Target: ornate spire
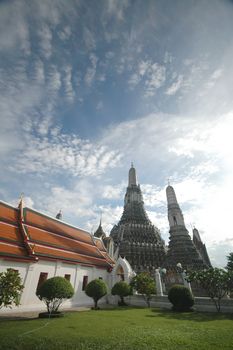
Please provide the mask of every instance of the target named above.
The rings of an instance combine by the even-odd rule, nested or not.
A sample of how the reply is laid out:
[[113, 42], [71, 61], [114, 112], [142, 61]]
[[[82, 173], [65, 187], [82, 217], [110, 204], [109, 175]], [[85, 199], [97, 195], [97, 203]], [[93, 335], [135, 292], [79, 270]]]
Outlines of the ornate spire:
[[129, 172], [129, 181], [124, 200], [124, 209], [120, 221], [112, 228], [110, 236], [113, 238], [116, 251], [115, 257], [118, 255], [127, 259], [135, 271], [154, 271], [155, 267], [162, 266], [165, 254], [165, 250], [164, 243], [160, 236], [159, 230], [153, 226], [145, 211], [142, 194], [140, 187], [137, 183], [135, 169], [132, 163]]
[[61, 210], [57, 213], [56, 218], [56, 219], [61, 220], [62, 220], [62, 211]]
[[169, 184], [166, 189], [167, 200], [168, 206], [172, 204], [177, 204], [178, 206], [178, 204], [175, 192], [173, 187]]
[[94, 233], [94, 236], [99, 238], [103, 238], [102, 239], [106, 237], [106, 235], [104, 231], [103, 232], [102, 223], [102, 215], [101, 213], [101, 217], [99, 225], [97, 229]]
[[134, 169], [133, 163], [131, 163], [131, 167], [129, 171], [128, 186], [128, 187], [135, 186], [137, 185], [136, 172], [135, 167]]

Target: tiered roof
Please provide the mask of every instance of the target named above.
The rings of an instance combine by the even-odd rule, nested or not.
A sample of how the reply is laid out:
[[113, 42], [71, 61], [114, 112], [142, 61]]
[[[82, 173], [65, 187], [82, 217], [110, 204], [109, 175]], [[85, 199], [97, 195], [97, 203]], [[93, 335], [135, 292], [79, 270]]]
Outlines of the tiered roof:
[[0, 258], [21, 260], [30, 260], [34, 261], [43, 260], [60, 260], [69, 263], [76, 263], [104, 268], [111, 269], [113, 265], [113, 261], [108, 255], [104, 246], [100, 240], [94, 237], [88, 232], [55, 219], [29, 208], [24, 208], [21, 200], [19, 208], [15, 208], [5, 203], [0, 201]]

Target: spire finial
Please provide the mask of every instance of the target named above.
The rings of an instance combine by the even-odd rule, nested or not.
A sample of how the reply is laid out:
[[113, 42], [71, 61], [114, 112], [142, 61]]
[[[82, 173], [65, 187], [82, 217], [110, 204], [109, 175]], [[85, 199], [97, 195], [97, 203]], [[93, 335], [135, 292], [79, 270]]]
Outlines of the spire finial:
[[23, 192], [20, 194], [19, 205], [17, 206], [22, 206], [24, 197], [24, 193]]
[[56, 218], [56, 219], [61, 220], [62, 220], [62, 210], [60, 209], [61, 210], [57, 213]]
[[137, 185], [136, 175], [136, 171], [134, 167], [133, 166], [133, 162], [131, 162], [131, 167], [129, 171], [129, 179], [128, 186], [130, 187], [132, 185]]
[[102, 226], [102, 210], [100, 213], [100, 222], [99, 226]]
[[168, 186], [170, 186], [170, 177], [168, 177], [167, 180]]

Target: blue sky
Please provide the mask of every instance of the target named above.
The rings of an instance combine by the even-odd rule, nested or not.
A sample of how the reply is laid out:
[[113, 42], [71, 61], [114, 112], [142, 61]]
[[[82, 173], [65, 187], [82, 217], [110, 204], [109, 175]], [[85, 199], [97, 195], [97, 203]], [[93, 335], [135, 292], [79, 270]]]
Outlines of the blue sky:
[[134, 162], [143, 193], [146, 208], [152, 221], [161, 231], [162, 236], [168, 243], [168, 227], [165, 192], [168, 176], [175, 189], [189, 230], [193, 224], [199, 229], [214, 265], [225, 266], [225, 255], [233, 250], [233, 236], [231, 230], [231, 208], [233, 164], [232, 152], [233, 110], [232, 94], [233, 90], [232, 60], [233, 54], [233, 1], [152, 0], [136, 1], [125, 0], [73, 1], [58, 0], [28, 1], [0, 1], [0, 199], [15, 204], [23, 191], [27, 205], [53, 216], [62, 208], [64, 220], [93, 232], [97, 228], [101, 212], [104, 229], [108, 232], [120, 218], [130, 162]]

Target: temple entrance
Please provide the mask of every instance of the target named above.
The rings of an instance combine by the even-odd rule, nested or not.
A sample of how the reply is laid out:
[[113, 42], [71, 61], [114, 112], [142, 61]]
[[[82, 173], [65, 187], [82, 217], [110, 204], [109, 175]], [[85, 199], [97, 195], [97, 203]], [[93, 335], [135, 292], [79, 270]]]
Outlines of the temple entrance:
[[122, 266], [120, 264], [117, 269], [116, 274], [118, 278], [119, 281], [124, 281], [125, 280], [124, 275], [124, 271]]

